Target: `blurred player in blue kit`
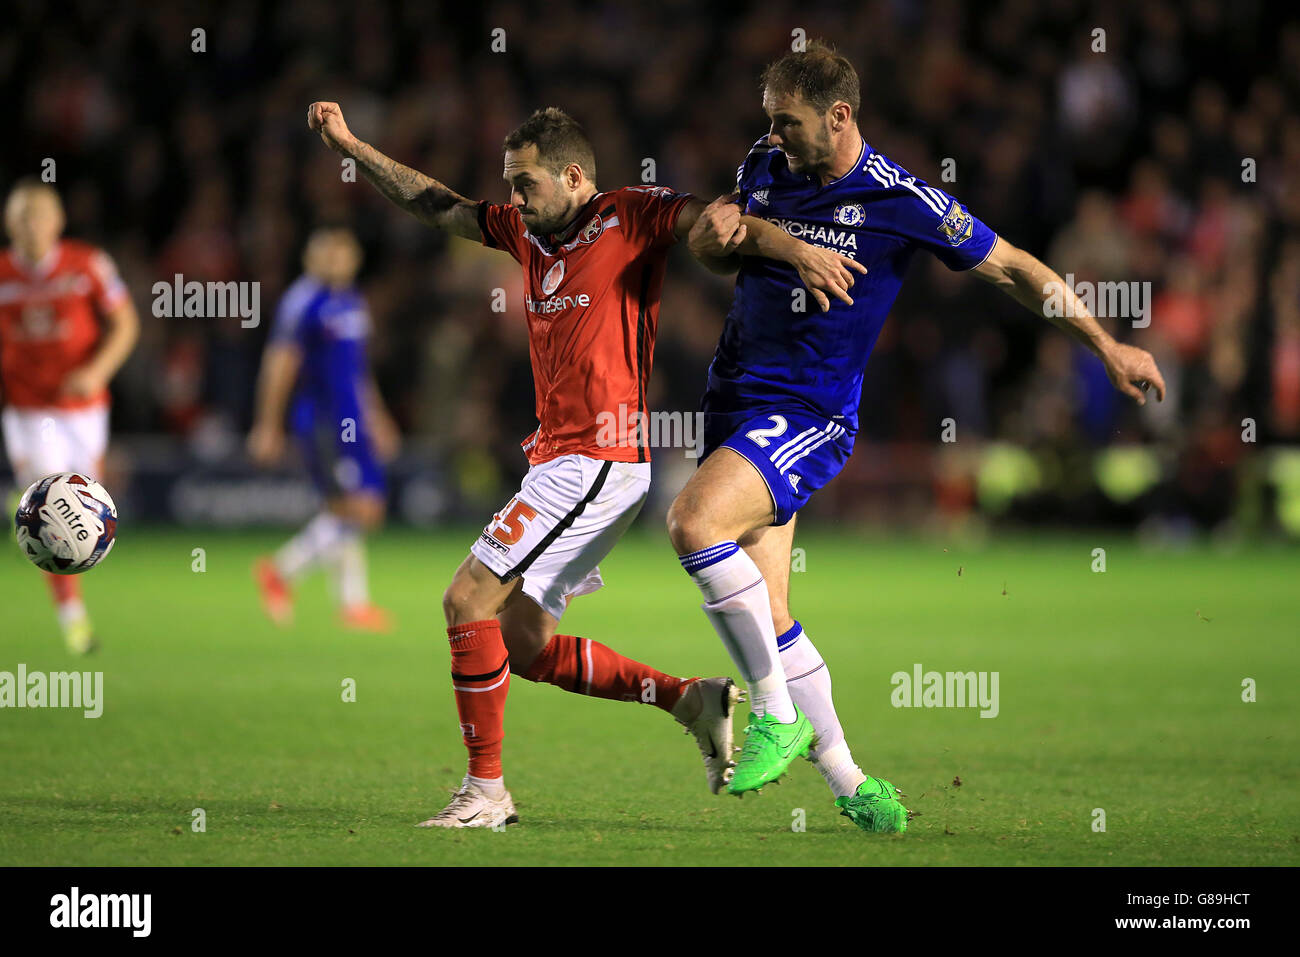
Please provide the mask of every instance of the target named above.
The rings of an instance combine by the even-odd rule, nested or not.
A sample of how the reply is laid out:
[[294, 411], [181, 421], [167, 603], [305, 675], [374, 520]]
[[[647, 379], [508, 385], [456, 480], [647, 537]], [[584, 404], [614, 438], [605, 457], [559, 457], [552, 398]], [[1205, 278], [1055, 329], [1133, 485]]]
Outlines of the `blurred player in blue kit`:
[[365, 300], [354, 281], [362, 260], [360, 245], [348, 228], [326, 227], [312, 232], [303, 255], [304, 274], [287, 289], [279, 304], [260, 369], [254, 423], [246, 442], [251, 458], [265, 467], [281, 461], [287, 444], [286, 419], [324, 501], [322, 510], [273, 556], [260, 559], [253, 568], [265, 611], [276, 624], [288, 624], [293, 612], [292, 586], [303, 574], [320, 567], [329, 574], [344, 626], [360, 631], [384, 632], [393, 627], [389, 614], [370, 602], [364, 545], [365, 535], [382, 525], [385, 509], [385, 476], [381, 463], [394, 457], [400, 436], [382, 401], [369, 366], [365, 345], [372, 327]]

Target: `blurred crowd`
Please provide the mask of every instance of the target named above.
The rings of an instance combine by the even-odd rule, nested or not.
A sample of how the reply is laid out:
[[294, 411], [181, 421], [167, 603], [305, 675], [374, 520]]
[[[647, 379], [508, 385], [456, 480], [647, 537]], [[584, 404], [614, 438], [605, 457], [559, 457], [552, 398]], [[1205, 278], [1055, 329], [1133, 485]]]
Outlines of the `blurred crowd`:
[[[362, 282], [377, 324], [371, 351], [383, 393], [407, 434], [429, 436], [455, 480], [487, 489], [492, 505], [525, 466], [516, 444], [535, 423], [520, 279], [513, 260], [439, 235], [393, 209], [364, 182], [344, 182], [339, 161], [304, 124], [309, 101], [338, 100], [355, 134], [469, 196], [505, 202], [500, 142], [533, 108], [557, 104], [583, 121], [594, 139], [602, 188], [640, 183], [651, 159], [655, 181], [710, 198], [731, 188], [736, 166], [766, 126], [756, 77], [799, 37], [828, 39], [858, 67], [864, 89], [860, 125], [867, 142], [913, 173], [953, 193], [994, 230], [1076, 280], [1152, 283], [1150, 326], [1109, 321], [1117, 336], [1154, 352], [1170, 387], [1166, 402], [1138, 409], [1112, 391], [1099, 364], [1044, 322], [986, 285], [920, 256], [867, 369], [858, 453], [827, 507], [846, 508], [857, 493], [923, 485], [927, 501], [960, 512], [980, 494], [980, 472], [963, 457], [994, 442], [1028, 451], [1062, 502], [1094, 449], [1139, 440], [1160, 451], [1160, 508], [1208, 525], [1230, 517], [1248, 418], [1259, 444], [1300, 440], [1300, 24], [1288, 21], [1289, 4], [1247, 0], [1047, 0], [688, 3], [681, 0], [463, 4], [386, 2], [66, 3], [56, 13], [40, 0], [17, 0], [0, 39], [0, 77], [14, 128], [0, 163], [6, 184], [54, 157], [72, 235], [102, 243], [118, 262], [144, 318], [142, 344], [115, 384], [114, 433], [166, 433], [214, 456], [234, 453], [249, 422], [256, 369], [275, 301], [296, 275], [305, 234], [319, 222], [351, 223], [367, 251]], [[651, 407], [695, 410], [731, 287], [676, 252], [665, 287]], [[236, 320], [153, 318], [151, 286], [178, 273], [192, 280], [259, 280], [264, 322], [247, 330]], [[944, 449], [941, 421], [953, 418], [959, 441]], [[508, 313], [491, 310], [495, 288], [507, 290]], [[1039, 504], [1048, 517], [1067, 509], [1046, 495]]]

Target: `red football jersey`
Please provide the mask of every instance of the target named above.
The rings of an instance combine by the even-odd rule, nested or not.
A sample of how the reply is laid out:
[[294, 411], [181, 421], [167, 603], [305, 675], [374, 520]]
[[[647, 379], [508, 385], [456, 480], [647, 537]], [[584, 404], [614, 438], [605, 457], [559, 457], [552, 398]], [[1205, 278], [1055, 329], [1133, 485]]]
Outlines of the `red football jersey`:
[[531, 365], [534, 378], [538, 429], [521, 444], [533, 466], [572, 452], [607, 461], [648, 462], [649, 451], [641, 422], [650, 375], [662, 285], [677, 218], [692, 196], [661, 187], [629, 187], [596, 195], [577, 215], [573, 234], [545, 239], [529, 234], [515, 206], [480, 203], [479, 222], [483, 245], [508, 251], [524, 268]]
[[96, 246], [73, 240], [61, 240], [42, 263], [33, 265], [22, 260], [11, 247], [0, 254], [0, 384], [5, 402], [16, 407], [74, 409], [107, 403], [108, 391], [86, 398], [75, 398], [59, 394], [65, 376], [92, 358], [102, 333], [99, 316], [117, 307], [128, 294], [110, 257]]

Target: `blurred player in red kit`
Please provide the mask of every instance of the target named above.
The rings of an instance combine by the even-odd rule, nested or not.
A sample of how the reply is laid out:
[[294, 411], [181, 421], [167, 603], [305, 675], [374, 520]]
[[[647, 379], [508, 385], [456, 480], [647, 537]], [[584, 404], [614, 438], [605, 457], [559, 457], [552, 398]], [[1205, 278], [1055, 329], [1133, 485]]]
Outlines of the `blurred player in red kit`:
[[[4, 207], [4, 223], [12, 244], [0, 254], [0, 401], [5, 449], [20, 489], [48, 474], [71, 470], [99, 478], [108, 435], [109, 403], [108, 383], [131, 352], [140, 331], [137, 313], [109, 255], [89, 243], [60, 238], [66, 220], [57, 190], [36, 179], [22, 179], [11, 189]], [[85, 654], [95, 647], [94, 633], [75, 576], [46, 575], [67, 647], [75, 654]]]

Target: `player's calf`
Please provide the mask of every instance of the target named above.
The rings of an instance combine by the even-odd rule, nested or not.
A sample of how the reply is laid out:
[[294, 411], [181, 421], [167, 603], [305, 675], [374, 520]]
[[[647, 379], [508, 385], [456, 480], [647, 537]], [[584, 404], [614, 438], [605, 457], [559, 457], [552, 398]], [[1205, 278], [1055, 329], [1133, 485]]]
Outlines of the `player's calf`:
[[557, 634], [553, 636], [522, 676], [531, 681], [551, 684], [573, 693], [612, 700], [646, 703], [671, 712], [681, 696], [686, 679], [670, 675], [620, 654], [602, 643], [581, 637]]

